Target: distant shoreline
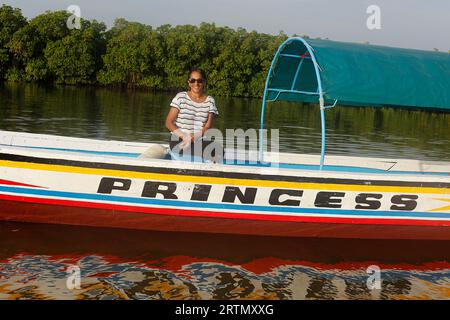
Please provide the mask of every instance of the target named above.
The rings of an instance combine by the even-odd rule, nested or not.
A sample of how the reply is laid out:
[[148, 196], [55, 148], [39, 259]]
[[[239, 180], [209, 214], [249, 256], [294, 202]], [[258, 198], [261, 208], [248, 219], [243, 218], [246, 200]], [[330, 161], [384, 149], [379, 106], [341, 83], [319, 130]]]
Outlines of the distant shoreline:
[[277, 36], [226, 27], [219, 27], [212, 23], [202, 23], [198, 26], [188, 25], [177, 26], [163, 25], [157, 28], [119, 18], [110, 30], [106, 30], [106, 24], [94, 20], [88, 21], [80, 18], [79, 28], [69, 29], [68, 25], [73, 17], [65, 11], [47, 11], [28, 21], [22, 14], [21, 9], [2, 4], [0, 8], [0, 25], [2, 29], [0, 37], [0, 80], [7, 82], [57, 84], [119, 88], [128, 88], [167, 92], [179, 90], [186, 87], [187, 73], [191, 68], [199, 67], [205, 70], [208, 76], [208, 91], [213, 95], [262, 98], [264, 83], [272, 58], [278, 47], [287, 37], [283, 32]]

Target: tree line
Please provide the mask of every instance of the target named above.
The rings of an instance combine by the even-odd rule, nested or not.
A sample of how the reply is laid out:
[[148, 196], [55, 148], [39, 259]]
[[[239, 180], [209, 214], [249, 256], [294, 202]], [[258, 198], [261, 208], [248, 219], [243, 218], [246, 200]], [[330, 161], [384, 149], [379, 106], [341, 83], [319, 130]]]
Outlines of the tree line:
[[186, 87], [187, 71], [194, 67], [199, 67], [205, 70], [208, 76], [208, 89], [212, 94], [245, 97], [261, 97], [264, 87], [264, 82], [272, 59], [278, 47], [287, 37], [283, 32], [276, 36], [254, 32], [249, 32], [242, 28], [235, 29], [217, 26], [213, 23], [202, 23], [198, 26], [188, 25], [154, 27], [120, 18], [115, 20], [113, 27], [108, 30], [103, 22], [81, 19], [81, 27], [77, 29], [69, 29], [66, 24], [71, 14], [65, 11], [47, 11], [28, 21], [22, 14], [20, 9], [5, 5], [0, 8], [0, 77], [1, 81], [51, 83], [73, 85], [96, 85], [141, 88], [156, 90], [174, 90]]

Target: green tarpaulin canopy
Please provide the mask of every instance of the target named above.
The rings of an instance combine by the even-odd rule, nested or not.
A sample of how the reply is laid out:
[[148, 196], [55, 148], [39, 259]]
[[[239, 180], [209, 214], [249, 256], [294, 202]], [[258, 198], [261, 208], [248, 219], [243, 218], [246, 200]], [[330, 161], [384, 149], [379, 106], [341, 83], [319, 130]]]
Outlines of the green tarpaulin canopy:
[[386, 106], [450, 110], [450, 54], [448, 53], [397, 48], [363, 44], [347, 43], [323, 40], [291, 38], [281, 45], [273, 61], [266, 88], [268, 101], [279, 100], [318, 102], [321, 89], [326, 104], [332, 104], [337, 100], [339, 105]]
[[263, 142], [264, 115], [266, 102], [281, 100], [305, 102], [318, 102], [320, 106], [322, 133], [320, 168], [323, 169], [325, 153], [325, 108], [336, 105], [378, 106], [401, 107], [405, 108], [450, 111], [450, 53], [445, 53], [388, 47], [363, 44], [347, 43], [324, 40], [296, 38], [289, 38], [279, 48], [272, 62], [266, 81], [260, 120], [260, 158], [263, 162]]

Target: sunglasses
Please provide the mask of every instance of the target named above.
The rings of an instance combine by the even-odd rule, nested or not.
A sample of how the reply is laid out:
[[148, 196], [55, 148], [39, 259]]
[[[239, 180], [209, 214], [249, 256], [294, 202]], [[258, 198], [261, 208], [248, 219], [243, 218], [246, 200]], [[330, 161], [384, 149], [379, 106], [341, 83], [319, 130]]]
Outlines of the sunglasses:
[[187, 81], [191, 84], [192, 84], [196, 82], [200, 84], [202, 84], [206, 81], [205, 80], [201, 78], [197, 79], [193, 78], [191, 78]]

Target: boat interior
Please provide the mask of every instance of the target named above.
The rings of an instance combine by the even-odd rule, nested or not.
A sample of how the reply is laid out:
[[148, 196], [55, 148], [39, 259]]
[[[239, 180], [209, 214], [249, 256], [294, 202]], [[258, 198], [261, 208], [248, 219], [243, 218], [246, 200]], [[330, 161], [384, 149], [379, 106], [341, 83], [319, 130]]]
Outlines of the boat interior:
[[[61, 156], [76, 155], [88, 156], [93, 161], [101, 161], [101, 159], [113, 159], [118, 162], [126, 161], [131, 159], [140, 161], [143, 165], [158, 162], [186, 162], [199, 164], [206, 163], [211, 164], [211, 160], [205, 160], [200, 157], [182, 156], [170, 151], [167, 144], [131, 142], [68, 137], [43, 134], [35, 134], [6, 131], [0, 131], [0, 153], [18, 153]], [[294, 170], [347, 172], [367, 174], [399, 174], [445, 176], [450, 176], [450, 162], [428, 161], [405, 159], [394, 159], [327, 155], [322, 170], [319, 165], [321, 155], [265, 152], [263, 162], [259, 160], [259, 153], [255, 150], [246, 150], [224, 149], [224, 159], [218, 165], [260, 168], [265, 167], [276, 167], [282, 169]]]

